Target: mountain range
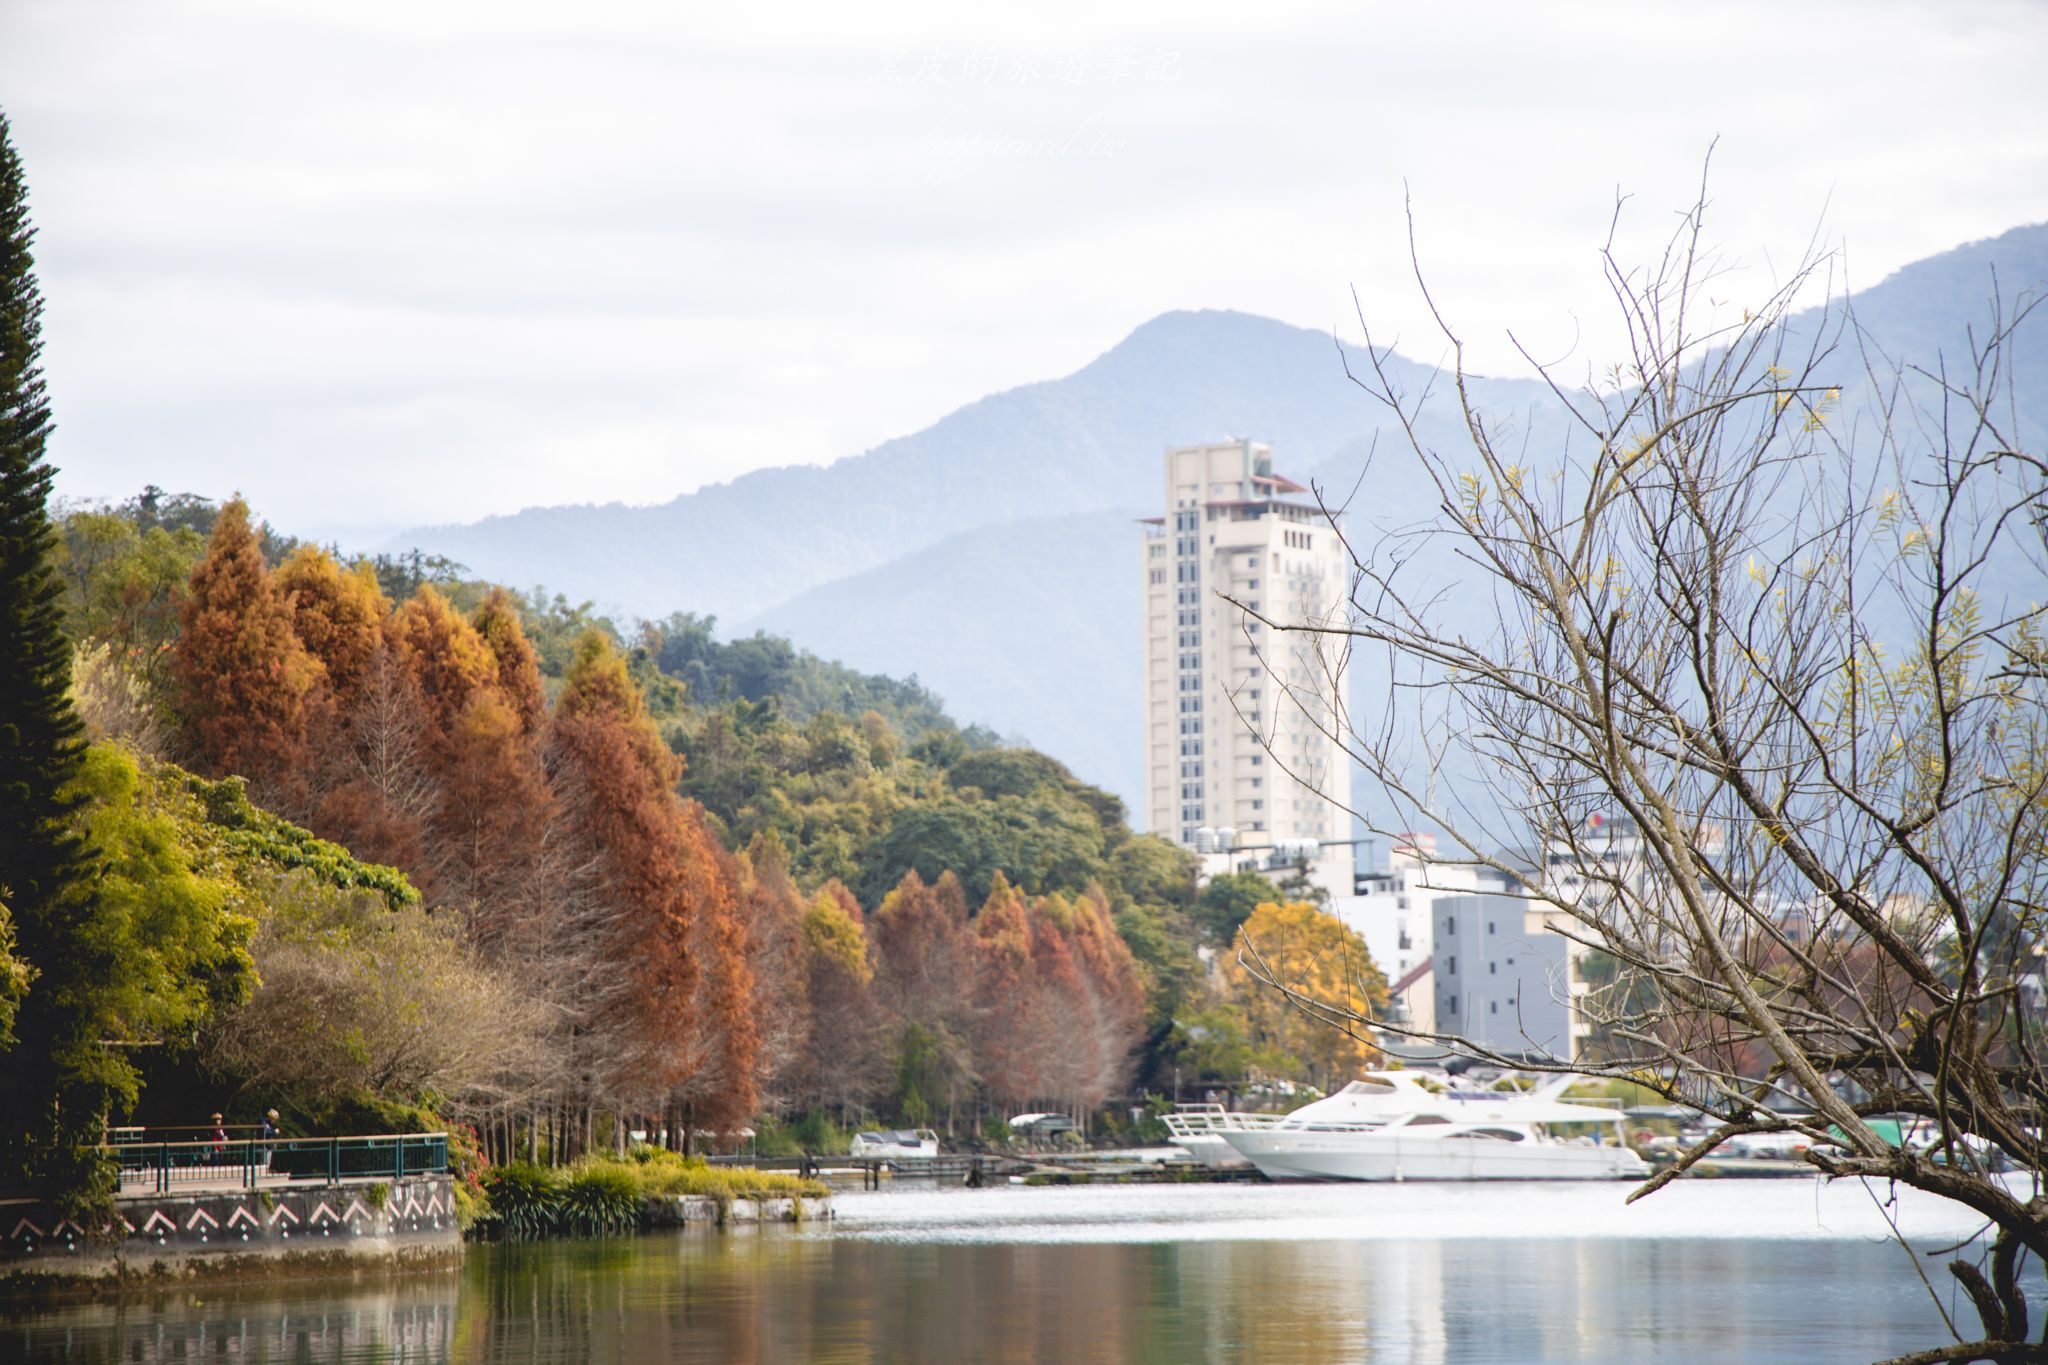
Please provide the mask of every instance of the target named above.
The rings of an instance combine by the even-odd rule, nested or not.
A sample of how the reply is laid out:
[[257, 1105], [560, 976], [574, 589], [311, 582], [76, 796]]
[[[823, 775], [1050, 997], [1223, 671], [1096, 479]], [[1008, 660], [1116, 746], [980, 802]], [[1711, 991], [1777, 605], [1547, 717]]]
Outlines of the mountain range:
[[[1239, 312], [1171, 312], [1147, 322], [1075, 374], [990, 395], [921, 430], [828, 465], [766, 469], [653, 506], [562, 506], [409, 532], [391, 544], [446, 555], [488, 579], [547, 588], [630, 614], [656, 618], [678, 608], [716, 615], [727, 638], [763, 629], [862, 670], [917, 678], [944, 698], [951, 714], [1043, 748], [1142, 812], [1137, 518], [1159, 512], [1164, 448], [1240, 435], [1272, 443], [1278, 469], [1322, 489], [1354, 528], [1409, 525], [1434, 511], [1434, 489], [1370, 466], [1375, 442], [1395, 440], [1389, 414], [1346, 377], [1365, 357], [1326, 335]], [[2007, 306], [2048, 281], [2048, 225], [2022, 228], [1911, 265], [1855, 297], [1857, 324], [1884, 352], [1922, 362], [1955, 357], [1986, 328], [1994, 286]], [[1562, 400], [1536, 380], [1474, 379], [1475, 403], [1537, 444], [1564, 436]], [[2013, 408], [2023, 439], [2036, 442], [2048, 425], [2048, 309], [2022, 324], [2015, 353]], [[1382, 364], [1411, 392], [1440, 378], [1431, 367], [1391, 355]], [[1435, 403], [1421, 435], [1434, 443], [1459, 439], [1455, 405]]]

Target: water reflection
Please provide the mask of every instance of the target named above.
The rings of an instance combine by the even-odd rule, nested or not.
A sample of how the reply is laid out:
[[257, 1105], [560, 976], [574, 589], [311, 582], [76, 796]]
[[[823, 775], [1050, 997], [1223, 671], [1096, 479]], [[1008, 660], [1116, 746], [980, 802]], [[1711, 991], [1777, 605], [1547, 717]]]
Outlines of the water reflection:
[[[0, 1325], [0, 1358], [39, 1361], [543, 1362], [580, 1360], [898, 1362], [1336, 1362], [1650, 1362], [1725, 1359], [1759, 1362], [1873, 1358], [1940, 1340], [1940, 1321], [1898, 1248], [1857, 1236], [1535, 1236], [1511, 1221], [1490, 1235], [1438, 1236], [1429, 1222], [1374, 1221], [1372, 1236], [1331, 1236], [1358, 1216], [1335, 1190], [1319, 1196], [1348, 1222], [1322, 1223], [1322, 1237], [1257, 1235], [1297, 1227], [1303, 1191], [1251, 1191], [1252, 1198], [1089, 1198], [1089, 1192], [1018, 1192], [1012, 1199], [897, 1196], [852, 1202], [838, 1230], [687, 1233], [605, 1242], [477, 1249], [458, 1273], [159, 1297], [50, 1310]], [[1768, 1209], [1737, 1215], [1771, 1227]]]
[[446, 1271], [377, 1283], [335, 1281], [262, 1289], [144, 1295], [35, 1313], [15, 1322], [0, 1322], [0, 1359], [32, 1361], [120, 1361], [151, 1365], [219, 1360], [263, 1362], [387, 1362], [391, 1365], [436, 1365], [454, 1359], [461, 1280], [458, 1272]]

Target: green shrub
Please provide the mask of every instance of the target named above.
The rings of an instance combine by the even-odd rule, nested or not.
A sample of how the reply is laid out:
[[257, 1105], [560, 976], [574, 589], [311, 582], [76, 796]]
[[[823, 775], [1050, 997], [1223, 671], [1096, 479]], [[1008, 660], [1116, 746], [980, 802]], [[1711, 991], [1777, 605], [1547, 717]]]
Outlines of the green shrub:
[[482, 1224], [486, 1224], [495, 1218], [495, 1211], [487, 1193], [481, 1185], [458, 1180], [452, 1186], [453, 1200], [458, 1229], [466, 1233]]
[[572, 1174], [560, 1193], [561, 1220], [579, 1232], [609, 1235], [630, 1231], [639, 1227], [641, 1219], [641, 1187], [629, 1164], [594, 1162]]
[[780, 1173], [765, 1173], [750, 1168], [710, 1167], [700, 1158], [687, 1158], [655, 1147], [636, 1147], [623, 1159], [597, 1156], [560, 1173], [521, 1162], [490, 1168], [481, 1185], [489, 1203], [467, 1217], [496, 1217], [507, 1239], [527, 1240], [561, 1234], [613, 1235], [640, 1227], [643, 1200], [653, 1197], [711, 1198], [723, 1212], [735, 1199], [824, 1198], [830, 1193], [822, 1183]]
[[700, 1157], [685, 1157], [658, 1148], [635, 1153], [632, 1163], [610, 1163], [613, 1167], [630, 1173], [642, 1195], [704, 1197], [727, 1201], [736, 1198], [824, 1197], [829, 1192], [820, 1182], [742, 1167], [711, 1167]]
[[364, 1187], [363, 1192], [364, 1200], [371, 1209], [380, 1211], [384, 1209], [391, 1193], [391, 1185], [386, 1182], [375, 1182]]
[[560, 1221], [562, 1191], [554, 1172], [523, 1162], [512, 1162], [492, 1168], [482, 1181], [492, 1209], [509, 1239], [528, 1240], [546, 1236], [555, 1231]]

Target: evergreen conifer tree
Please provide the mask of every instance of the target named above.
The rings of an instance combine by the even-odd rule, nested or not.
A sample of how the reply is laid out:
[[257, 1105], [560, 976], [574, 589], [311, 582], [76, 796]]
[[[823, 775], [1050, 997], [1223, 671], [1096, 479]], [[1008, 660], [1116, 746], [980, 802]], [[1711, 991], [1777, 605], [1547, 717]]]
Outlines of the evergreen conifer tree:
[[[50, 562], [55, 536], [47, 508], [52, 472], [44, 453], [52, 421], [39, 363], [41, 301], [35, 277], [25, 178], [5, 114], [0, 112], [0, 900], [11, 913], [12, 929], [0, 918], [0, 1023], [11, 1013], [13, 1042], [0, 1065], [0, 1181], [39, 1179], [71, 1190], [92, 1183], [86, 1148], [95, 1143], [106, 1111], [89, 1076], [96, 1068], [69, 1027], [77, 974], [89, 969], [90, 859], [74, 818], [84, 753], [80, 722], [69, 696], [71, 648], [62, 631], [61, 583]], [[9, 936], [20, 961], [7, 954]]]

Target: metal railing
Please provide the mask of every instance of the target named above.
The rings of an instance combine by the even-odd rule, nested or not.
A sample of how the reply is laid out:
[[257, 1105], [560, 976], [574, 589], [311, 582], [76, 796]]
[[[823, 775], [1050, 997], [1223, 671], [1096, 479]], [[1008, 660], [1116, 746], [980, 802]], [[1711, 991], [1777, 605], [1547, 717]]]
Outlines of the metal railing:
[[250, 1187], [292, 1179], [336, 1183], [442, 1173], [448, 1170], [447, 1133], [340, 1137], [162, 1141], [132, 1140], [108, 1142], [103, 1149], [118, 1162], [123, 1190], [167, 1193], [180, 1189]]

